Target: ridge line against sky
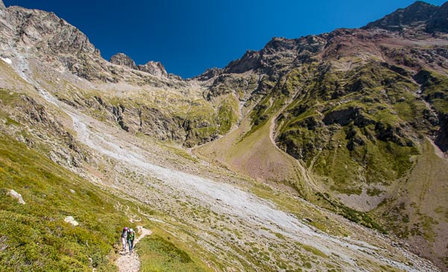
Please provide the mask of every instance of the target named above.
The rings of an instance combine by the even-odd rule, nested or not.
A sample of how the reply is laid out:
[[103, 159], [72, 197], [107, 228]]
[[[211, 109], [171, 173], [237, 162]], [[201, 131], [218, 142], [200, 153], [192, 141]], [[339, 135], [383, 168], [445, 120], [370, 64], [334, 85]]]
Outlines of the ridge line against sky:
[[[336, 1], [332, 0], [309, 1], [297, 0], [279, 0], [275, 1], [259, 0], [238, 1], [234, 0], [220, 1], [208, 0], [186, 1], [176, 0], [156, 1], [130, 0], [126, 1], [110, 0], [75, 0], [4, 0], [5, 6], [18, 5], [27, 8], [35, 8], [53, 12], [86, 34], [105, 59], [109, 59], [114, 53], [123, 52], [140, 64], [152, 60], [162, 62], [168, 72], [176, 74], [186, 78], [195, 76], [212, 67], [224, 67], [231, 61], [239, 58], [248, 50], [259, 50], [274, 37], [297, 38], [308, 35], [326, 33], [338, 28], [358, 28], [383, 17], [399, 8], [404, 8], [415, 2], [414, 0], [379, 0], [375, 1], [343, 0]], [[440, 6], [447, 0], [428, 0], [427, 3]]]

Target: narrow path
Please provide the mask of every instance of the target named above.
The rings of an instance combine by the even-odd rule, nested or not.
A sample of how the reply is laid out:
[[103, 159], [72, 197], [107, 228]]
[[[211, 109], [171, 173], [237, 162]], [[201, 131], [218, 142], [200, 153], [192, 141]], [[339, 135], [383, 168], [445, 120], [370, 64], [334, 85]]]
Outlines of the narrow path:
[[[280, 148], [277, 144], [275, 140], [276, 135], [275, 134], [275, 128], [276, 124], [275, 121], [280, 114], [289, 106], [292, 101], [287, 101], [282, 107], [281, 109], [276, 112], [270, 120], [269, 135], [270, 140], [273, 146], [281, 153], [291, 160], [299, 173], [309, 186], [311, 186], [314, 190], [319, 191], [321, 191], [321, 187], [320, 189], [317, 184], [312, 177], [309, 172], [311, 169], [310, 167], [310, 170], [305, 169], [301, 162], [293, 157], [285, 151]], [[292, 97], [296, 97], [295, 93]]]
[[[120, 252], [121, 256], [117, 259], [115, 264], [118, 268], [119, 272], [138, 272], [140, 269], [140, 261], [136, 252], [134, 250], [132, 254], [130, 254], [126, 251], [127, 252]], [[140, 234], [135, 240], [134, 246], [144, 237], [152, 234], [152, 231], [148, 229], [143, 228], [142, 226], [138, 226], [137, 229]]]

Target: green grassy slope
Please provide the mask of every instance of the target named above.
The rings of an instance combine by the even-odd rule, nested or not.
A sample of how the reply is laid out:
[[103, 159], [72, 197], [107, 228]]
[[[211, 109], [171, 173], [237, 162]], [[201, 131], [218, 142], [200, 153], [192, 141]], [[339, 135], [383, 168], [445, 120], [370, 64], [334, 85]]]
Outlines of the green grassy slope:
[[[145, 219], [145, 214], [157, 215], [148, 205], [144, 205], [117, 191], [106, 191], [73, 173], [50, 160], [50, 150], [62, 148], [69, 143], [62, 141], [69, 133], [50, 119], [50, 109], [42, 107], [27, 95], [0, 89], [0, 267], [0, 271], [91, 271], [93, 267], [98, 271], [115, 271], [114, 261], [119, 245], [119, 235], [123, 226], [137, 227], [129, 222], [129, 218], [136, 216], [141, 220], [138, 224], [150, 229], [159, 234], [159, 227]], [[179, 240], [171, 248], [185, 248], [182, 252], [192, 257], [192, 262], [176, 264], [176, 268], [182, 270], [203, 266], [198, 254], [192, 252]], [[145, 247], [143, 241], [138, 252], [144, 256], [163, 256], [165, 247]], [[11, 189], [21, 194], [26, 204], [22, 205], [8, 194]], [[68, 216], [72, 216], [80, 224], [76, 227], [63, 221]], [[29, 145], [19, 142], [14, 138], [25, 140]], [[84, 153], [79, 146], [79, 154]], [[36, 108], [40, 111], [31, 111]]]
[[[443, 196], [439, 194], [446, 178], [437, 174], [443, 166], [424, 174], [427, 178], [416, 178], [416, 169], [432, 169], [421, 165], [430, 152], [424, 138], [439, 135], [435, 141], [442, 149], [446, 141], [446, 125], [443, 121], [446, 115], [446, 77], [426, 70], [416, 74], [397, 66], [372, 60], [342, 71], [325, 62], [305, 64], [292, 70], [267, 89], [265, 97], [259, 101], [248, 115], [248, 122], [243, 123], [238, 129], [218, 140], [198, 148], [198, 153], [217, 160], [260, 180], [287, 182], [297, 189], [303, 197], [318, 205], [329, 209], [353, 221], [377, 230], [395, 234], [414, 244], [425, 244], [425, 252], [443, 252], [445, 245], [436, 241], [446, 235], [444, 213], [446, 205]], [[271, 175], [276, 172], [288, 173], [278, 165], [286, 164], [290, 159], [285, 156], [275, 156], [277, 149], [270, 142], [268, 133], [272, 133], [278, 147], [305, 165], [307, 170], [318, 186], [316, 192], [305, 194], [300, 182]], [[424, 201], [409, 200], [421, 195], [426, 196]], [[274, 131], [270, 131], [269, 126], [274, 117], [275, 123]], [[431, 184], [431, 190], [425, 189], [425, 182]], [[438, 206], [438, 213], [427, 207]], [[255, 166], [253, 171], [247, 171], [253, 162]], [[437, 115], [441, 121], [439, 125], [435, 122]], [[400, 189], [399, 197], [395, 196]]]
[[418, 157], [416, 164], [413, 168], [405, 182], [399, 183], [399, 191], [377, 208], [374, 212], [374, 216], [382, 221], [384, 225], [399, 237], [407, 240], [414, 244], [419, 244], [418, 252], [427, 258], [431, 258], [438, 264], [448, 266], [448, 258], [445, 250], [447, 246], [448, 206], [448, 187], [446, 186], [448, 173], [448, 161], [435, 153], [435, 148], [429, 141], [425, 141], [422, 150], [422, 155]]
[[[90, 271], [95, 268], [99, 271], [115, 271], [114, 261], [119, 244], [119, 235], [123, 226], [130, 226], [135, 228], [135, 224], [131, 224], [128, 217], [138, 210], [144, 213], [153, 213], [146, 207], [120, 198], [95, 186], [87, 181], [54, 163], [46, 157], [5, 135], [1, 134], [0, 141], [0, 271]], [[150, 226], [156, 235], [143, 239], [136, 247], [142, 259], [143, 271], [207, 271], [207, 269], [197, 257], [186, 249], [184, 245], [173, 237], [167, 238], [165, 233], [156, 226]], [[26, 204], [19, 204], [17, 200], [7, 194], [11, 188], [21, 194]], [[74, 226], [63, 221], [68, 216], [72, 216], [80, 225]], [[148, 225], [143, 219], [139, 224]], [[123, 207], [131, 208], [124, 212]]]
[[[0, 267], [2, 271], [51, 270], [55, 271], [70, 270], [87, 270], [94, 266], [100, 270], [113, 270], [109, 258], [113, 252], [113, 246], [118, 240], [118, 235], [122, 227], [129, 224], [126, 215], [114, 207], [119, 200], [112, 195], [103, 191], [68, 171], [62, 168], [43, 156], [5, 135], [1, 135], [0, 142]], [[26, 204], [22, 205], [6, 193], [12, 188], [22, 195]], [[64, 222], [65, 216], [73, 216], [80, 224], [76, 227]]]
[[419, 134], [424, 132], [428, 123], [423, 117], [425, 107], [424, 103], [413, 96], [412, 92], [418, 89], [412, 80], [376, 62], [371, 62], [346, 73], [318, 68], [311, 75], [316, 78], [312, 84], [304, 85], [299, 80], [295, 84], [303, 87], [302, 96], [291, 104], [283, 114], [280, 124], [277, 143], [291, 155], [306, 162], [307, 166], [319, 175], [324, 177], [332, 190], [348, 194], [361, 194], [361, 183], [388, 185], [403, 176], [412, 166], [409, 158], [419, 153], [415, 141]]
[[152, 235], [141, 240], [136, 248], [141, 261], [141, 272], [183, 271], [187, 272], [198, 271], [209, 271], [210, 269], [206, 267], [198, 260], [195, 254], [188, 253], [188, 251], [184, 250], [180, 242], [174, 237], [161, 230], [155, 230]]

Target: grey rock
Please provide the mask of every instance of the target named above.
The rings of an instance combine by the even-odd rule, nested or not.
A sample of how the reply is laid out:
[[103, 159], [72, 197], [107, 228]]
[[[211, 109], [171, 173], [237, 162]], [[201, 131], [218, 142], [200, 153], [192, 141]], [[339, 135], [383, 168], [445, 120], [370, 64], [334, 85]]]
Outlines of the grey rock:
[[223, 72], [223, 69], [217, 68], [216, 67], [208, 69], [200, 75], [195, 77], [195, 79], [202, 81], [208, 80], [217, 76]]
[[149, 73], [155, 76], [162, 77], [167, 77], [168, 74], [163, 65], [159, 62], [150, 61], [143, 65], [138, 65], [138, 70]]
[[448, 3], [443, 4], [441, 7], [429, 4], [421, 1], [418, 1], [406, 8], [399, 9], [392, 13], [384, 17], [365, 26], [364, 29], [380, 28], [392, 31], [401, 31], [405, 29], [412, 31], [418, 30], [420, 29], [429, 33], [438, 32], [448, 32], [448, 20], [447, 16], [448, 12]]
[[65, 222], [70, 224], [74, 226], [78, 226], [79, 224], [74, 218], [73, 216], [67, 216], [64, 220]]
[[442, 5], [429, 21], [427, 25], [426, 30], [431, 33], [436, 32], [448, 32], [448, 2], [446, 2], [446, 3]]
[[248, 50], [241, 59], [236, 60], [231, 62], [225, 69], [225, 72], [230, 73], [243, 73], [247, 71], [257, 69], [260, 65], [260, 53], [261, 52]]
[[132, 69], [137, 69], [137, 66], [135, 62], [130, 57], [123, 53], [117, 53], [110, 58], [110, 62], [114, 64], [115, 64], [128, 67]]
[[18, 203], [23, 205], [26, 204], [24, 200], [23, 199], [22, 195], [16, 192], [15, 190], [11, 189], [7, 194], [12, 197], [15, 198], [18, 202]]

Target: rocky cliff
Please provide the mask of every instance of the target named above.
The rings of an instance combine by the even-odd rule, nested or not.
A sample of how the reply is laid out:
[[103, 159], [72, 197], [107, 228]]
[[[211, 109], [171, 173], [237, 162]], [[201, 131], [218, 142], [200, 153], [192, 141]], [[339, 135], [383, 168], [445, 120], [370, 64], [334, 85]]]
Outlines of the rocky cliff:
[[159, 77], [164, 76], [162, 77], [167, 77], [168, 75], [163, 65], [159, 62], [150, 61], [143, 65], [136, 65], [135, 61], [133, 60], [128, 56], [123, 53], [117, 53], [110, 58], [110, 63], [128, 67], [135, 70], [139, 70], [150, 74]]

